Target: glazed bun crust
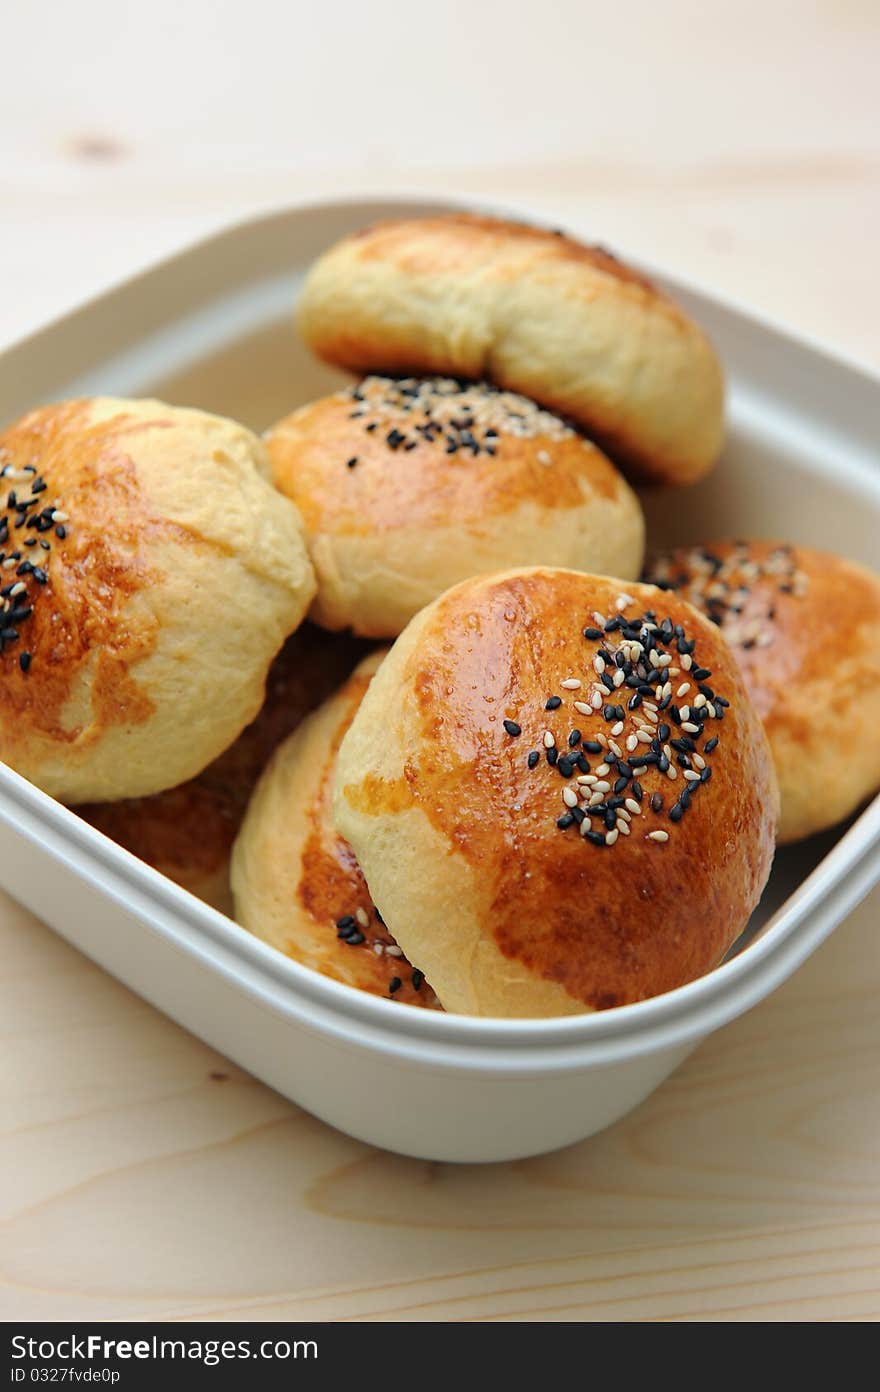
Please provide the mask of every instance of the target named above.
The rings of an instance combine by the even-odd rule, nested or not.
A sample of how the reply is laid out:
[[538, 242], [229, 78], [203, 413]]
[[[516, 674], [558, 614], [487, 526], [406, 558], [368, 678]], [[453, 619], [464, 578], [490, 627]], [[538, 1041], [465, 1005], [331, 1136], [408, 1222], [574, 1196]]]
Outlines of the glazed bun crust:
[[[384, 655], [381, 651], [365, 658], [346, 682], [277, 749], [254, 794], [232, 856], [232, 882], [237, 920], [248, 930], [295, 960], [346, 984], [403, 1003], [437, 1009], [435, 994], [399, 951], [377, 914], [354, 854], [334, 828], [332, 820], [332, 790], [338, 747]], [[338, 921], [351, 921], [348, 940], [339, 936]]]
[[[316, 586], [296, 508], [272, 490], [264, 447], [248, 430], [232, 421], [155, 402], [95, 398], [35, 410], [0, 434], [0, 484], [15, 494], [0, 497], [0, 573], [25, 587], [20, 595], [6, 594], [0, 672], [0, 757], [51, 795], [70, 803], [147, 795], [179, 784], [198, 773], [236, 738], [260, 708], [268, 665], [310, 604]], [[41, 558], [37, 570], [21, 574], [18, 556]], [[17, 525], [24, 502], [27, 521]]]
[[716, 619], [741, 668], [752, 701], [766, 726], [781, 793], [780, 842], [791, 842], [826, 829], [851, 814], [880, 787], [880, 577], [853, 562], [809, 548], [768, 541], [741, 543], [726, 541], [658, 556], [649, 563], [648, 577], [673, 587], [687, 600]]
[[434, 374], [490, 381], [531, 398], [573, 420], [639, 478], [673, 484], [692, 482], [706, 473], [719, 453], [723, 426], [723, 380], [717, 357], [702, 332], [666, 295], [606, 252], [557, 234], [493, 218], [459, 215], [382, 222], [336, 244], [317, 261], [306, 278], [299, 309], [299, 326], [308, 345], [324, 360], [359, 373]]
[[[456, 587], [416, 617], [394, 646], [365, 697], [339, 750], [335, 807], [337, 828], [351, 845], [388, 927], [405, 951], [426, 972], [446, 1010], [489, 1016], [559, 1016], [638, 1001], [686, 983], [716, 966], [747, 923], [770, 871], [777, 812], [777, 791], [766, 740], [734, 661], [715, 628], [675, 595], [597, 577], [546, 568], [478, 578]], [[646, 687], [690, 684], [689, 701], [702, 699], [689, 670], [706, 671], [719, 704], [685, 721], [685, 697], [675, 698], [652, 722], [645, 702], [630, 710], [637, 688], [613, 684], [614, 652], [625, 639], [622, 630], [594, 639], [582, 633], [599, 619], [619, 619], [621, 608], [636, 625], [649, 612], [670, 623], [668, 643], [654, 636], [664, 680], [638, 681]], [[691, 740], [689, 780], [674, 748], [666, 772], [649, 734], [668, 721], [657, 750], [682, 737]], [[577, 819], [591, 797], [594, 801], [586, 838]], [[627, 767], [605, 762], [614, 740]], [[555, 739], [555, 764], [548, 762], [545, 732]], [[611, 693], [600, 679], [606, 650]], [[679, 659], [678, 638], [695, 649]], [[589, 771], [567, 762], [580, 753]], [[577, 804], [577, 816], [563, 798], [564, 788]], [[625, 707], [620, 724], [611, 706]]]
[[118, 844], [196, 896], [227, 915], [233, 915], [229, 870], [231, 851], [253, 789], [275, 748], [297, 727], [303, 717], [341, 684], [366, 647], [346, 635], [330, 636], [306, 622], [288, 639], [268, 673], [265, 701], [257, 717], [228, 749], [197, 776], [180, 786], [149, 797], [79, 806], [77, 813]]
[[266, 440], [276, 486], [296, 503], [303, 518], [319, 588], [310, 613], [320, 625], [377, 637], [395, 637], [415, 613], [453, 584], [474, 574], [539, 562], [633, 578], [641, 567], [645, 531], [640, 505], [630, 488], [601, 452], [576, 431], [522, 397], [483, 385], [464, 386], [448, 379], [391, 379], [371, 376], [355, 386], [300, 409], [271, 429]]

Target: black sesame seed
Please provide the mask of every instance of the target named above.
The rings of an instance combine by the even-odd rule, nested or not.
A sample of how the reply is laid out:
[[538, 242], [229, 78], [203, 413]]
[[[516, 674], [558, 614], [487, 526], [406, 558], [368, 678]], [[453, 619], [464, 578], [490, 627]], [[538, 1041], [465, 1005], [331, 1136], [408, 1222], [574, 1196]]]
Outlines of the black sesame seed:
[[336, 920], [335, 926], [339, 929], [354, 929], [356, 926], [356, 919], [351, 915], [346, 915]]
[[[31, 653], [25, 651], [20, 654], [19, 659], [20, 670], [25, 673], [29, 670], [32, 661], [32, 657]], [[706, 773], [710, 772], [707, 768]]]
[[557, 827], [562, 830], [565, 830], [574, 824], [575, 820], [571, 812], [567, 812], [559, 817], [556, 822]]
[[504, 729], [511, 737], [517, 737], [521, 735], [522, 731], [520, 725], [514, 721], [506, 718], [503, 722]]
[[606, 722], [613, 723], [618, 719], [615, 705], [609, 704], [605, 704], [603, 711], [603, 715]]
[[627, 779], [632, 777], [632, 768], [629, 762], [622, 760], [618, 760], [617, 768], [620, 774]]
[[703, 681], [710, 677], [712, 673], [710, 669], [700, 668], [694, 668], [692, 671], [693, 678], [698, 682]]
[[571, 814], [578, 826], [581, 825], [585, 818], [586, 814], [583, 808], [579, 807], [571, 808]]
[[570, 733], [568, 737], [568, 743], [571, 748], [575, 747], [581, 741], [581, 731], [575, 727]]
[[67, 536], [66, 528], [62, 525], [56, 525], [55, 530], [55, 534], [57, 538], [63, 540]]
[[613, 786], [613, 792], [617, 794], [621, 793], [627, 786], [628, 778], [624, 776], [617, 779]]
[[556, 695], [551, 695], [545, 704], [545, 710], [554, 710], [560, 707], [562, 703], [561, 698]]
[[680, 821], [683, 814], [683, 809], [678, 801], [671, 808], [669, 814], [671, 821], [676, 822]]
[[671, 731], [668, 724], [663, 723], [658, 726], [658, 736], [660, 740], [665, 742], [669, 739]]
[[717, 747], [719, 740], [718, 736], [714, 736], [707, 741], [704, 747], [704, 753], [709, 754]]
[[705, 783], [709, 781], [712, 775], [712, 768], [707, 765], [701, 772], [700, 779], [701, 783]]
[[358, 931], [348, 934], [344, 940], [347, 945], [354, 946], [363, 944], [365, 940], [364, 935]]
[[348, 459], [347, 462], [347, 467], [351, 469], [355, 468], [358, 463], [358, 457], [356, 456]]
[[652, 810], [656, 813], [660, 812], [663, 807], [663, 801], [662, 796], [658, 793], [654, 793], [652, 796], [650, 805]]
[[559, 757], [558, 750], [555, 746], [546, 749], [545, 754], [547, 762], [550, 766], [555, 766]]
[[633, 795], [638, 802], [641, 802], [643, 798], [643, 790], [640, 782], [636, 780], [633, 782], [631, 791]]
[[534, 750], [529, 753], [527, 761], [527, 765], [529, 769], [534, 769], [538, 764], [540, 757], [540, 750]]
[[424, 973], [418, 969], [413, 969], [411, 976], [412, 987], [417, 991], [420, 990], [424, 980]]
[[559, 773], [565, 780], [572, 776], [574, 765], [572, 759], [566, 756], [561, 756], [558, 760], [557, 768]]
[[583, 746], [586, 751], [593, 754], [598, 754], [602, 752], [603, 747], [601, 743], [597, 741], [589, 740], [590, 741], [585, 741]]
[[601, 674], [601, 682], [609, 692], [613, 692], [615, 689], [613, 680], [606, 671]]
[[588, 639], [597, 640], [601, 639], [603, 636], [602, 630], [595, 627], [588, 627], [583, 630], [583, 636]]
[[590, 764], [583, 753], [579, 753], [576, 760], [576, 765], [582, 774], [586, 774], [590, 772]]
[[592, 844], [601, 846], [605, 845], [605, 838], [601, 833], [591, 830], [585, 833], [585, 839], [591, 842]]
[[402, 987], [402, 979], [398, 976], [393, 976], [389, 982], [389, 996], [394, 994]]

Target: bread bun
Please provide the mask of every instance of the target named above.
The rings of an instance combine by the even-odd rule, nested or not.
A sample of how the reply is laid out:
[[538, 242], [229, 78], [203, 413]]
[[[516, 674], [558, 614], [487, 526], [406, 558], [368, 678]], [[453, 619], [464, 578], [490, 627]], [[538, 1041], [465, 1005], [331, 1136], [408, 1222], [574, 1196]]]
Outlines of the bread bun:
[[847, 817], [880, 786], [880, 577], [847, 560], [826, 553], [771, 541], [726, 542], [672, 552], [655, 558], [648, 567], [648, 578], [676, 591], [718, 623], [741, 668], [751, 700], [766, 726], [781, 793], [780, 842], [791, 842], [827, 828]]
[[153, 796], [77, 807], [78, 814], [131, 853], [221, 912], [232, 915], [229, 864], [232, 847], [253, 789], [274, 750], [302, 719], [346, 678], [365, 646], [345, 635], [330, 636], [306, 622], [289, 638], [269, 670], [264, 704], [256, 718], [230, 747], [193, 780]]
[[68, 803], [142, 796], [176, 785], [195, 775], [231, 743], [260, 709], [268, 665], [310, 604], [316, 586], [296, 508], [272, 489], [263, 444], [235, 422], [153, 401], [75, 400], [34, 411], [0, 434], [0, 576], [4, 576], [0, 637], [0, 758], [52, 795]]
[[376, 904], [399, 945], [425, 971], [446, 1010], [488, 1016], [553, 1016], [623, 1005], [670, 990], [716, 967], [741, 932], [760, 896], [772, 859], [778, 795], [766, 740], [732, 656], [715, 628], [676, 595], [589, 575], [550, 569], [526, 569], [469, 580], [444, 595], [411, 622], [376, 675], [339, 750], [335, 802], [336, 826], [354, 850]]
[[307, 276], [299, 307], [299, 325], [307, 344], [324, 360], [359, 373], [434, 374], [491, 381], [569, 417], [640, 478], [665, 483], [689, 483], [707, 473], [719, 452], [723, 426], [723, 380], [717, 357], [701, 330], [651, 283], [600, 248], [586, 246], [563, 235], [491, 218], [459, 214], [382, 222], [336, 244], [318, 260]]
[[539, 562], [633, 578], [640, 572], [645, 528], [638, 499], [600, 451], [574, 430], [523, 397], [482, 384], [467, 386], [448, 379], [392, 379], [374, 376], [298, 410], [274, 427], [266, 437], [275, 483], [300, 508], [319, 585], [311, 616], [324, 626], [379, 637], [395, 637], [415, 613], [450, 586], [473, 574]]
[[341, 689], [306, 720], [277, 750], [254, 793], [233, 852], [231, 877], [237, 920], [255, 935], [301, 963], [349, 985], [402, 1002], [430, 1008], [439, 1006], [432, 990], [402, 954], [377, 913], [354, 855], [332, 825], [332, 787], [338, 746], [384, 654], [380, 651], [364, 659]]

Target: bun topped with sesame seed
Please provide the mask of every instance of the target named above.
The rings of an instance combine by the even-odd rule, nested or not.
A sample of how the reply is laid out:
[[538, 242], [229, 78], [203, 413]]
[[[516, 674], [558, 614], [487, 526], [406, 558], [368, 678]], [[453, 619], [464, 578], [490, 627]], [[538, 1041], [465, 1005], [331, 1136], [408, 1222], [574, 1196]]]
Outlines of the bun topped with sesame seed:
[[880, 578], [855, 563], [827, 553], [771, 541], [725, 542], [664, 553], [650, 561], [646, 578], [685, 598], [716, 622], [739, 663], [753, 704], [764, 722], [777, 771], [781, 800], [779, 840], [788, 843], [825, 829], [844, 819], [880, 787]]
[[643, 551], [644, 524], [638, 499], [603, 454], [577, 431], [526, 398], [483, 384], [464, 384], [445, 378], [370, 378], [298, 410], [269, 431], [266, 439], [276, 485], [300, 507], [319, 586], [311, 617], [331, 630], [346, 627], [373, 637], [395, 637], [415, 613], [450, 586], [476, 573], [538, 562], [632, 577], [638, 575]]
[[456, 214], [381, 222], [336, 244], [316, 262], [305, 281], [299, 307], [299, 324], [305, 340], [321, 359], [356, 372], [435, 373], [476, 380], [483, 379], [527, 396], [573, 420], [637, 477], [672, 485], [694, 481], [710, 469], [720, 449], [723, 424], [723, 381], [718, 359], [703, 333], [666, 295], [601, 248], [584, 245], [563, 235], [493, 218]]
[[277, 750], [257, 786], [233, 852], [231, 878], [237, 919], [245, 928], [300, 963], [351, 986], [407, 1004], [437, 1009], [439, 1002], [421, 972], [408, 961], [380, 918], [350, 847], [337, 833], [332, 823], [332, 789], [338, 747], [384, 655], [381, 650], [364, 659], [336, 694], [306, 719]]
[[542, 567], [477, 578], [455, 587], [416, 617], [392, 649], [368, 691], [339, 750], [335, 802], [336, 826], [354, 850], [376, 904], [397, 942], [428, 976], [446, 1010], [470, 1014], [519, 1017], [564, 1015], [636, 1002], [683, 984], [716, 967], [745, 926], [770, 872], [778, 804], [774, 772], [765, 736], [729, 650], [715, 627], [676, 595], [598, 577]]
[[156, 402], [99, 398], [71, 401], [33, 411], [0, 435], [0, 758], [53, 796], [68, 802], [100, 801], [151, 794], [192, 778], [231, 743], [261, 706], [267, 668], [287, 635], [298, 626], [315, 590], [297, 509], [272, 489], [262, 442], [236, 422]]

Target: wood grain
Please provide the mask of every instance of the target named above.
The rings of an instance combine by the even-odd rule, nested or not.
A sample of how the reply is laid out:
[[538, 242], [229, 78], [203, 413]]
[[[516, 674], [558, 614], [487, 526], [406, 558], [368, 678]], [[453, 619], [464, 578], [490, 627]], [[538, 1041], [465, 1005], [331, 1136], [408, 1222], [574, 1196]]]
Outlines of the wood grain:
[[[421, 1164], [374, 1151], [327, 1128], [233, 1067], [133, 996], [0, 895], [0, 1318], [596, 1319], [877, 1319], [880, 1315], [880, 892], [874, 894], [779, 993], [707, 1042], [644, 1106], [605, 1134], [553, 1156], [489, 1169]], [[107, 0], [53, 11], [53, 45], [43, 45], [41, 7], [18, 7], [5, 28], [9, 51], [41, 52], [39, 102], [30, 63], [8, 63], [0, 93], [0, 189], [3, 197], [0, 338], [7, 340], [196, 233], [261, 207], [303, 196], [382, 191], [469, 194], [487, 202], [517, 199], [551, 222], [571, 221], [879, 364], [880, 291], [873, 267], [880, 212], [880, 26], [872, 0], [791, 6], [632, 3], [618, 8], [561, 0], [549, 25], [540, 6], [490, 0], [469, 9], [465, 44], [457, 6], [413, 8], [402, 33], [391, 0], [302, 11], [256, 0], [234, 12], [201, 0], [184, 7], [159, 0], [122, 27]]]

